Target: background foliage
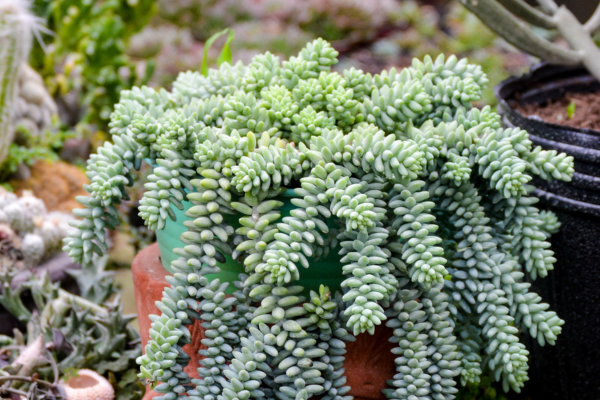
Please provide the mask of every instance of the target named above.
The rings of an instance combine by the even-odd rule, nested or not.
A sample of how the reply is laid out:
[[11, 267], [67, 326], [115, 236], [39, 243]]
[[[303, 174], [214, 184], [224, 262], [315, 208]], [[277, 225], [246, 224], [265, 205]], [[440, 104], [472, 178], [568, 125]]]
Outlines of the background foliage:
[[118, 100], [120, 91], [129, 88], [135, 84], [144, 84], [152, 74], [152, 63], [140, 71], [125, 52], [128, 39], [146, 25], [155, 13], [156, 5], [154, 0], [35, 0], [33, 8], [35, 13], [46, 21], [47, 28], [55, 34], [43, 36], [46, 50], [38, 48], [33, 51], [31, 63], [42, 74], [51, 93], [60, 98], [71, 112], [68, 118], [73, 124], [80, 120], [97, 125], [99, 129], [104, 129], [113, 106]]

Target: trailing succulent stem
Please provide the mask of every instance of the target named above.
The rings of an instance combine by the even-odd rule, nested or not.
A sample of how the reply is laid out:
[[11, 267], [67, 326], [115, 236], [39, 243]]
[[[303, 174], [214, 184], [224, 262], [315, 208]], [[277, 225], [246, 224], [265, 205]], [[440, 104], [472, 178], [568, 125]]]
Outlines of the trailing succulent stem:
[[[393, 69], [374, 76], [354, 69], [339, 74], [330, 71], [338, 53], [320, 38], [283, 64], [271, 54], [257, 56], [249, 66], [224, 64], [204, 75], [188, 72], [178, 76], [172, 93], [144, 88], [125, 91], [111, 118], [113, 144], [107, 143], [88, 161], [89, 197], [77, 198], [85, 208], [75, 212], [82, 219], [71, 224], [77, 228], [65, 241], [65, 249], [78, 261], [89, 267], [95, 254], [106, 251], [105, 229], [118, 225], [115, 205], [127, 198], [125, 187], [132, 184], [131, 173], [146, 158], [154, 164], [139, 211], [149, 228], [162, 229], [174, 216], [172, 206], [185, 210], [184, 233], [162, 299], [156, 303], [162, 315], [154, 315], [145, 354], [138, 359], [142, 376], [155, 383], [159, 399], [230, 400], [264, 399], [301, 400], [315, 395], [334, 400], [349, 400], [343, 365], [346, 342], [385, 323], [393, 328], [397, 373], [384, 393], [391, 399], [454, 399], [457, 383], [478, 382], [486, 369], [508, 389], [520, 390], [527, 378], [527, 352], [516, 336], [521, 328], [542, 343], [554, 343], [563, 323], [530, 288], [523, 275], [545, 277], [555, 261], [547, 239], [560, 226], [554, 215], [534, 208], [528, 183], [534, 173], [544, 179], [569, 180], [573, 172], [573, 157], [533, 148], [526, 131], [502, 128], [494, 111], [473, 108], [488, 80], [480, 68], [455, 57], [419, 60], [400, 72]], [[344, 278], [339, 292], [331, 293], [326, 286], [309, 293], [303, 286], [303, 272], [321, 258], [338, 256]], [[181, 348], [192, 340], [187, 325], [200, 320], [206, 335], [198, 379], [191, 379], [183, 369], [190, 359]], [[225, 262], [238, 263], [245, 270], [233, 283], [214, 278]]]

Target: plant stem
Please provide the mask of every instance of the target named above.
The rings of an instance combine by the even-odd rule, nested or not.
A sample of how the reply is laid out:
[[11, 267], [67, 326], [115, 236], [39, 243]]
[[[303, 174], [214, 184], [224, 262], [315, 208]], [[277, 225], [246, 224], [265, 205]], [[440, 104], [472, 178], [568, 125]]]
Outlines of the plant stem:
[[554, 16], [558, 29], [573, 49], [577, 50], [581, 54], [583, 63], [591, 74], [600, 80], [600, 51], [592, 38], [585, 28], [569, 10], [564, 5], [559, 7]]
[[26, 397], [28, 395], [27, 393], [20, 390], [15, 389], [8, 387], [0, 387], [0, 394], [8, 393], [15, 394], [17, 395]]
[[538, 4], [550, 15], [554, 15], [558, 9], [558, 7], [556, 3], [552, 0], [537, 0]]
[[487, 26], [514, 46], [532, 55], [540, 58], [550, 63], [562, 65], [579, 65], [582, 61], [582, 56], [580, 52], [561, 48], [544, 39], [539, 37], [530, 31], [528, 27], [518, 20], [508, 11], [495, 0], [460, 0], [463, 5], [481, 19]]
[[94, 314], [101, 317], [107, 317], [108, 313], [106, 309], [88, 300], [76, 295], [69, 293], [62, 289], [59, 289], [57, 298], [51, 301], [44, 309], [40, 318], [42, 327], [55, 326], [60, 324], [67, 312], [75, 306], [79, 308], [90, 310]]
[[506, 9], [518, 17], [531, 24], [548, 29], [555, 29], [556, 25], [552, 18], [521, 0], [498, 0], [499, 3], [503, 5]]
[[594, 33], [600, 26], [600, 3], [593, 14], [589, 19], [584, 25], [584, 29], [590, 34]]
[[51, 352], [46, 349], [46, 356], [51, 366], [54, 378], [53, 383], [53, 385], [57, 385], [59, 381], [60, 376], [59, 375], [59, 370], [56, 362]]
[[16, 375], [10, 375], [8, 376], [4, 376], [0, 377], [0, 382], [13, 381], [31, 382], [35, 382], [43, 386], [47, 387], [52, 388], [56, 387], [56, 385], [52, 383], [41, 380], [38, 380], [28, 376]]

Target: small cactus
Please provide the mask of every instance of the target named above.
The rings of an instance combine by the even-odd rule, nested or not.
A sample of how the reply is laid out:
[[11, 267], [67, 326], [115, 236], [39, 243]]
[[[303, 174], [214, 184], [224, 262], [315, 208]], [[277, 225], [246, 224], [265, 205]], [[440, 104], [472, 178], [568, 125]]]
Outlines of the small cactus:
[[5, 160], [9, 146], [13, 139], [14, 133], [14, 127], [12, 121], [15, 111], [16, 90], [21, 66], [26, 62], [31, 46], [33, 30], [36, 28], [37, 18], [30, 13], [27, 0], [0, 0], [0, 130], [0, 164]]
[[16, 90], [16, 103], [12, 119], [13, 123], [13, 130], [20, 128], [27, 130], [33, 136], [40, 136], [47, 130], [51, 128], [53, 119], [58, 113], [57, 106], [47, 89], [41, 76], [32, 68], [27, 63], [23, 63], [20, 69], [18, 82], [18, 86]]
[[0, 260], [7, 258], [21, 260], [25, 266], [34, 266], [60, 252], [62, 240], [66, 237], [69, 229], [69, 221], [75, 219], [71, 213], [47, 212], [43, 201], [35, 197], [29, 191], [24, 191], [21, 198], [0, 188], [0, 240], [4, 240], [4, 248]]

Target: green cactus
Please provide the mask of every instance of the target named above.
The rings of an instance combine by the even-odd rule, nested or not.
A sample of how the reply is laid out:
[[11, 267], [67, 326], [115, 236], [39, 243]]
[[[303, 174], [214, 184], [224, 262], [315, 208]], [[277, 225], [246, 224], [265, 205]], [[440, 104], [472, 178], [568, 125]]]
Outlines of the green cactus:
[[2, 61], [0, 65], [0, 165], [7, 156], [9, 146], [13, 140], [16, 128], [13, 124], [16, 104], [16, 90], [18, 83], [19, 72], [27, 60], [32, 43], [33, 32], [36, 28], [37, 20], [30, 11], [28, 2], [24, 0], [8, 1], [0, 1], [0, 54]]

